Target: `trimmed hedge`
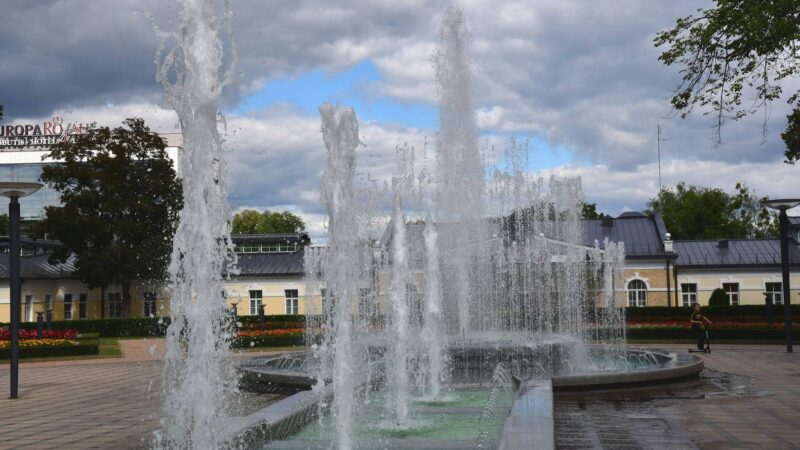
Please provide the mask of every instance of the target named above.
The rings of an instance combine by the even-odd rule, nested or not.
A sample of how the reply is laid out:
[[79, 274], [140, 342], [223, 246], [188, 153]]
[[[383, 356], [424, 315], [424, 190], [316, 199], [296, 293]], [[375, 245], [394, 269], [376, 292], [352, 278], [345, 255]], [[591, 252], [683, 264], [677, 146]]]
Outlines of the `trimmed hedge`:
[[[692, 307], [625, 307], [626, 321], [665, 321], [669, 320], [688, 321], [692, 311]], [[703, 313], [713, 321], [720, 320], [745, 319], [750, 318], [750, 322], [755, 319], [762, 320], [766, 319], [766, 305], [740, 305], [738, 306], [710, 306], [702, 308]], [[776, 320], [780, 321], [783, 315], [784, 305], [775, 305], [772, 310]], [[800, 305], [791, 305], [793, 321], [800, 320]]]
[[[781, 329], [734, 328], [709, 328], [709, 337], [712, 342], [716, 339], [721, 340], [773, 340], [780, 341], [785, 339], [785, 331]], [[683, 339], [694, 339], [695, 335], [691, 328], [685, 327], [629, 327], [626, 331], [626, 335], [627, 339], [675, 340]], [[793, 331], [797, 332], [796, 327]]]
[[[65, 356], [99, 355], [99, 339], [92, 339], [78, 340], [78, 344], [74, 345], [73, 344], [53, 346], [31, 347], [20, 347], [19, 352], [20, 358], [56, 357]], [[0, 349], [0, 359], [10, 360], [10, 349]]]
[[301, 346], [305, 344], [304, 334], [290, 334], [292, 335], [276, 336], [237, 337], [232, 341], [232, 348], [270, 347], [297, 346]]

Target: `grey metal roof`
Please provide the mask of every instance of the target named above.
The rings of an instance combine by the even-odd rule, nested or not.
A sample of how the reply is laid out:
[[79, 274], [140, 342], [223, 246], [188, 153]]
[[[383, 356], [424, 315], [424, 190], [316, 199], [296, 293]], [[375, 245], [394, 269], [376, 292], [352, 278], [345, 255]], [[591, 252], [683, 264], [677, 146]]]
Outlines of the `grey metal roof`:
[[[651, 217], [645, 216], [639, 213], [627, 215], [625, 214], [617, 218], [607, 219], [592, 219], [582, 220], [584, 245], [593, 246], [596, 239], [602, 248], [605, 238], [612, 242], [624, 242], [626, 257], [642, 258], [647, 257], [675, 257], [670, 253], [665, 253], [662, 239], [666, 231], [662, 218], [657, 214]], [[612, 226], [602, 226], [608, 223]]]
[[292, 253], [266, 253], [238, 254], [238, 262], [237, 266], [240, 272], [239, 276], [243, 277], [264, 276], [290, 276], [295, 275], [302, 276], [304, 273], [304, 248]]
[[[778, 239], [727, 239], [727, 248], [721, 247], [719, 240], [697, 240], [675, 241], [674, 247], [678, 257], [675, 263], [676, 267], [727, 266], [780, 266], [780, 244]], [[790, 242], [789, 249], [789, 256], [790, 264], [800, 264], [800, 247], [794, 243]]]
[[[594, 246], [596, 240], [602, 249], [606, 238], [611, 242], [624, 242], [625, 246], [626, 257], [635, 259], [652, 258], [675, 258], [675, 253], [665, 253], [662, 239], [666, 232], [663, 220], [660, 215], [646, 216], [640, 213], [635, 213], [623, 217], [603, 219], [588, 219], [580, 221], [583, 228], [582, 239], [585, 246]], [[406, 235], [409, 246], [409, 257], [412, 262], [422, 261], [425, 257], [424, 240], [423, 236], [425, 224], [421, 222], [407, 223]], [[446, 239], [451, 234], [447, 231], [454, 224], [437, 223], [436, 227], [441, 239]], [[490, 226], [478, 227], [477, 233], [484, 233], [483, 240], [487, 240], [496, 237], [498, 233], [493, 231]], [[391, 223], [387, 228], [382, 238], [382, 244], [387, 247], [391, 244]], [[612, 226], [603, 226], [604, 222]], [[446, 249], [448, 245], [441, 245]]]
[[[59, 264], [51, 265], [48, 261], [49, 255], [45, 254], [26, 256], [20, 256], [20, 275], [24, 279], [68, 278], [73, 276], [75, 257], [70, 257], [65, 264]], [[6, 279], [10, 278], [9, 260], [10, 253], [0, 253], [0, 279]]]

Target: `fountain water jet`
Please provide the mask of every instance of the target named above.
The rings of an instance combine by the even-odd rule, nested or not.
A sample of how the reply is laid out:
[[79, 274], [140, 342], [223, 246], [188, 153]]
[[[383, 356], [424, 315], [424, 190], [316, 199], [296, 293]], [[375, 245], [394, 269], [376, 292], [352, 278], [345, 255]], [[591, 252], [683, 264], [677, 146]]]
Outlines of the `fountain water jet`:
[[394, 411], [394, 421], [396, 426], [401, 427], [406, 426], [408, 417], [409, 389], [409, 347], [410, 343], [409, 322], [410, 279], [407, 246], [405, 217], [403, 213], [400, 193], [396, 191], [393, 203], [392, 226], [393, 230], [392, 249], [392, 261], [390, 274], [389, 299], [391, 311], [391, 333], [387, 350], [390, 355], [387, 361], [387, 384], [389, 388]]
[[[183, 182], [184, 204], [174, 242], [171, 266], [172, 295], [170, 309], [171, 323], [167, 331], [165, 362], [165, 398], [161, 432], [157, 437], [156, 446], [167, 448], [222, 448], [225, 444], [222, 423], [236, 390], [236, 374], [229, 358], [231, 329], [224, 299], [223, 273], [230, 273], [233, 255], [229, 234], [226, 167], [217, 126], [219, 99], [223, 88], [230, 83], [236, 58], [233, 51], [231, 63], [222, 74], [224, 49], [218, 33], [228, 26], [232, 13], [225, 2], [223, 17], [217, 16], [215, 0], [183, 0], [179, 29], [172, 33], [157, 32], [161, 42], [156, 58], [158, 80], [163, 86], [166, 104], [177, 112], [183, 133], [185, 150], [180, 155]], [[166, 40], [174, 40], [174, 46], [164, 54]]]
[[321, 299], [334, 304], [322, 306], [329, 312], [323, 337], [324, 364], [318, 377], [320, 385], [330, 376], [333, 381], [333, 401], [332, 414], [335, 425], [335, 441], [339, 449], [348, 449], [352, 447], [351, 431], [357, 383], [355, 378], [356, 362], [363, 352], [356, 348], [359, 344], [354, 340], [353, 319], [350, 300], [358, 294], [355, 281], [360, 277], [361, 248], [358, 239], [353, 182], [355, 170], [355, 150], [359, 144], [358, 125], [354, 111], [350, 108], [338, 109], [327, 103], [320, 107], [323, 139], [328, 153], [328, 163], [322, 179], [322, 196], [328, 215], [329, 250], [322, 257], [320, 269], [325, 278], [328, 299]]

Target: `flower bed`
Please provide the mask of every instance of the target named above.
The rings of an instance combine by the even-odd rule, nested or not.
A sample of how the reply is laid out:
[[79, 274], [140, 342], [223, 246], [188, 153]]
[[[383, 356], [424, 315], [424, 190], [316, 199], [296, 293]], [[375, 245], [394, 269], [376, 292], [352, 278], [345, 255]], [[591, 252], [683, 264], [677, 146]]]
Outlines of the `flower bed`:
[[232, 348], [270, 347], [287, 346], [297, 346], [304, 345], [305, 341], [305, 329], [301, 328], [283, 328], [285, 329], [245, 330], [240, 331], [232, 343]]
[[[784, 325], [782, 321], [777, 320], [770, 324], [765, 321], [713, 321], [712, 329], [775, 329], [784, 330]], [[664, 327], [691, 328], [691, 323], [688, 320], [684, 321], [643, 321], [627, 322], [627, 328]], [[793, 328], [800, 327], [799, 323], [792, 323]]]
[[[43, 330], [43, 339], [76, 339], [79, 333], [77, 329], [65, 329], [63, 330], [53, 330], [51, 331]], [[20, 341], [35, 339], [38, 339], [38, 334], [37, 330], [29, 329], [19, 329], [19, 337]], [[10, 341], [10, 332], [7, 327], [0, 330], [0, 341]]]
[[[99, 354], [99, 338], [84, 337], [75, 340], [46, 338], [47, 339], [21, 339], [19, 342], [19, 354], [20, 358], [46, 357], [91, 355], [95, 355]], [[10, 359], [10, 340], [0, 341], [0, 359]]]
[[273, 336], [283, 336], [295, 334], [303, 334], [306, 330], [303, 328], [288, 328], [284, 329], [247, 330], [239, 331], [238, 336], [241, 337], [250, 337]]

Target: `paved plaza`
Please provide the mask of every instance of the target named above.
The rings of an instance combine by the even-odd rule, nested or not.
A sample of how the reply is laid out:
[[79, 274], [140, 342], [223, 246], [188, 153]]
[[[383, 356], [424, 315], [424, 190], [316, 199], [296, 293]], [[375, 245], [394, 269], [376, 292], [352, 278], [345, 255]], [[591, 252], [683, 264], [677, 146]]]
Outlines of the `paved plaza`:
[[[556, 397], [556, 434], [558, 448], [657, 449], [755, 449], [800, 448], [800, 360], [797, 354], [787, 354], [782, 346], [718, 345], [712, 354], [703, 356], [707, 369], [700, 378], [664, 387], [620, 390], [597, 393], [559, 393]], [[112, 449], [141, 448], [146, 444], [145, 438], [158, 424], [162, 340], [122, 340], [123, 358], [25, 363], [21, 367], [20, 399], [13, 401], [0, 399], [1, 448], [48, 449], [73, 449], [96, 448]], [[0, 367], [0, 385], [5, 390], [8, 384], [8, 365]], [[687, 351], [684, 345], [652, 345], [666, 350]], [[272, 399], [260, 398], [261, 403], [267, 404]]]
[[[716, 345], [711, 354], [702, 354], [706, 368], [699, 379], [658, 387], [606, 391], [601, 393], [558, 393], [555, 398], [556, 440], [558, 449], [795, 449], [800, 448], [800, 429], [797, 425], [800, 412], [800, 355], [785, 353], [785, 347], [776, 345]], [[686, 352], [690, 344], [647, 346], [664, 350]]]

